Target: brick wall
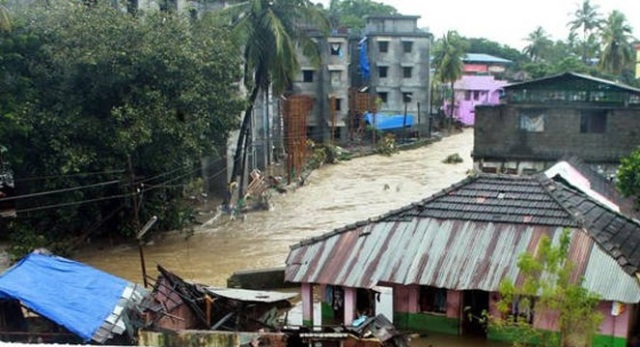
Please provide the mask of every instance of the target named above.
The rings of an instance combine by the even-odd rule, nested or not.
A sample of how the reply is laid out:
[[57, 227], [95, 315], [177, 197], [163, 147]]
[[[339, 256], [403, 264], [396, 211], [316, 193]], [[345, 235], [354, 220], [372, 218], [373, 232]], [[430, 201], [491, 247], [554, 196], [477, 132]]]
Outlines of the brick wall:
[[[543, 132], [526, 132], [518, 130], [520, 110], [532, 106], [520, 105], [497, 105], [495, 106], [480, 106], [476, 108], [476, 118], [474, 142], [474, 160], [488, 159], [531, 160], [556, 160], [566, 156], [578, 156], [588, 162], [617, 162], [620, 157], [627, 155], [640, 145], [640, 108], [609, 108], [605, 133], [581, 133], [580, 129], [581, 109], [564, 106], [547, 106], [546, 113], [545, 128]], [[536, 109], [545, 105], [535, 105]]]

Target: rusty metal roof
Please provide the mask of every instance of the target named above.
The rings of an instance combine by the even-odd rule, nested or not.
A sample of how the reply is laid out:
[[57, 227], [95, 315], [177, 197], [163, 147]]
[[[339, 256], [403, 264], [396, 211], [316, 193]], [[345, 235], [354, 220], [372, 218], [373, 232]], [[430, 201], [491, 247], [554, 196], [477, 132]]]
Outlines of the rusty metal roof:
[[[285, 280], [293, 282], [320, 283], [369, 288], [384, 282], [408, 285], [419, 284], [459, 290], [476, 289], [495, 291], [503, 278], [518, 279], [517, 257], [524, 252], [535, 250], [542, 235], [557, 239], [564, 228], [568, 227], [573, 231], [570, 258], [576, 265], [575, 277], [585, 277], [585, 285], [604, 297], [626, 302], [638, 302], [640, 298], [640, 287], [633, 277], [640, 264], [632, 237], [640, 239], [640, 225], [596, 203], [587, 196], [542, 176], [526, 177], [481, 174], [467, 179], [422, 201], [371, 220], [360, 222], [302, 242], [292, 248], [286, 263]], [[616, 286], [607, 285], [598, 277], [604, 271], [615, 279]], [[600, 261], [604, 257], [610, 261]]]

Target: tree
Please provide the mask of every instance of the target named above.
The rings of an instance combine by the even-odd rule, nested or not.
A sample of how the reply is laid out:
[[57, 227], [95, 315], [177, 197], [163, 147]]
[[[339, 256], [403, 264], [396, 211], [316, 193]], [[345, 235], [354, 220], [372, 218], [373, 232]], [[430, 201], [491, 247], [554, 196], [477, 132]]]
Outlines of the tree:
[[397, 15], [398, 13], [397, 9], [392, 6], [383, 3], [370, 0], [331, 0], [327, 14], [333, 28], [334, 27], [346, 27], [352, 29], [362, 29], [366, 26], [366, 16]]
[[[34, 6], [24, 13], [11, 32], [0, 34], [0, 138], [7, 148], [14, 171], [19, 195], [69, 188], [69, 192], [18, 199], [18, 218], [11, 224], [11, 236], [29, 247], [47, 246], [59, 251], [68, 240], [94, 230], [128, 236], [136, 232], [136, 220], [158, 215], [160, 229], [178, 229], [189, 221], [190, 207], [183, 202], [184, 188], [201, 170], [200, 159], [204, 156], [217, 156], [226, 145], [229, 132], [236, 126], [237, 114], [245, 107], [236, 84], [242, 77], [241, 62], [229, 31], [167, 13], [150, 13], [143, 18], [136, 18], [102, 3], [89, 7], [77, 3], [61, 2], [46, 8]], [[18, 181], [32, 176], [46, 176], [48, 179]]]
[[4, 5], [4, 1], [0, 1], [0, 31], [9, 31], [11, 28], [11, 20], [9, 14], [9, 10]]
[[633, 48], [631, 44], [632, 36], [632, 29], [628, 23], [624, 14], [618, 11], [614, 10], [609, 15], [603, 27], [602, 34], [602, 43], [603, 47], [599, 66], [605, 72], [620, 76], [625, 68], [628, 68], [633, 61]]
[[590, 53], [594, 36], [595, 38], [594, 31], [600, 29], [602, 21], [600, 13], [598, 11], [599, 6], [595, 5], [591, 5], [590, 0], [584, 0], [580, 6], [574, 11], [574, 19], [568, 23], [571, 32], [575, 32], [581, 28], [582, 34], [582, 50], [581, 54], [583, 63], [587, 63], [591, 56]]
[[621, 193], [626, 196], [632, 196], [636, 198], [636, 204], [640, 207], [640, 148], [638, 148], [628, 156], [621, 159], [621, 163], [618, 169], [617, 178], [617, 186]]
[[462, 76], [463, 66], [463, 58], [466, 48], [466, 44], [456, 31], [448, 31], [438, 42], [435, 49], [433, 63], [436, 68], [435, 76], [437, 80], [444, 84], [449, 83], [451, 92], [450, 101], [450, 120], [453, 116], [455, 106], [454, 83]]
[[544, 29], [539, 26], [532, 32], [527, 36], [526, 41], [530, 43], [524, 48], [523, 52], [530, 57], [532, 61], [540, 61], [544, 59], [552, 43], [548, 35]]
[[[567, 347], [590, 346], [592, 337], [597, 332], [603, 316], [596, 309], [599, 302], [599, 297], [582, 286], [582, 279], [573, 280], [574, 266], [568, 258], [571, 239], [569, 229], [564, 229], [558, 245], [553, 245], [548, 236], [542, 237], [535, 253], [524, 253], [520, 255], [517, 265], [523, 280], [517, 287], [514, 283], [515, 279], [508, 279], [501, 282], [499, 290], [501, 298], [496, 305], [501, 315], [497, 317], [489, 317], [489, 327], [511, 335], [516, 343], [527, 345], [535, 341], [540, 346], [557, 346]], [[537, 315], [558, 314], [559, 337], [533, 328], [533, 313]]]
[[[243, 48], [245, 82], [249, 90], [248, 105], [245, 111], [234, 156], [231, 180], [236, 183], [239, 177], [244, 177], [244, 165], [250, 131], [251, 118], [256, 98], [261, 90], [266, 91], [271, 86], [275, 97], [284, 93], [300, 70], [296, 47], [301, 47], [302, 53], [318, 65], [320, 57], [317, 44], [307, 35], [306, 28], [327, 32], [329, 24], [322, 11], [308, 0], [250, 0], [231, 7], [228, 12], [235, 21], [233, 25], [234, 34]], [[243, 198], [243, 183], [239, 183], [239, 199]]]

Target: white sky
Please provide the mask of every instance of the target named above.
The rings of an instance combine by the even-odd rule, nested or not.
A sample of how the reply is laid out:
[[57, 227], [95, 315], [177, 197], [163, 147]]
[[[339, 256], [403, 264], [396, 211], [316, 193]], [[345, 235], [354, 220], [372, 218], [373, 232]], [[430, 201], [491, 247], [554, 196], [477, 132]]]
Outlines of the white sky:
[[[551, 36], [553, 40], [566, 39], [569, 31], [566, 24], [572, 19], [572, 15], [583, 0], [434, 0], [375, 0], [394, 6], [401, 14], [422, 16], [419, 22], [419, 27], [427, 27], [438, 39], [448, 30], [456, 30], [462, 35], [468, 37], [482, 37], [520, 49], [527, 45], [525, 38], [538, 26], [542, 26]], [[640, 0], [591, 0], [591, 4], [599, 6], [599, 10], [605, 18], [612, 10], [618, 10], [624, 13], [633, 30], [634, 37], [640, 37]], [[320, 0], [324, 5], [328, 4], [329, 0]]]

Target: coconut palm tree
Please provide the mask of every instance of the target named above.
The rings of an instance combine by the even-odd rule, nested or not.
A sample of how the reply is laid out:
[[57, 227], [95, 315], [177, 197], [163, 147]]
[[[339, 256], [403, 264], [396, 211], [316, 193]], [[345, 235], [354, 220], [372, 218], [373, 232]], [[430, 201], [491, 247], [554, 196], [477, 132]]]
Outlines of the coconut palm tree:
[[574, 19], [568, 23], [571, 32], [575, 32], [580, 28], [582, 31], [582, 61], [586, 63], [589, 58], [590, 44], [589, 38], [594, 35], [594, 31], [600, 29], [603, 21], [601, 15], [598, 11], [599, 6], [595, 5], [591, 5], [590, 0], [584, 0], [583, 2], [574, 13]]
[[542, 27], [538, 26], [533, 32], [531, 32], [525, 40], [530, 43], [524, 48], [523, 52], [527, 55], [534, 61], [538, 61], [543, 60], [545, 55], [552, 44], [552, 42], [549, 37], [546, 31]]
[[600, 68], [605, 72], [618, 75], [622, 74], [623, 69], [633, 62], [633, 48], [631, 44], [632, 38], [632, 27], [628, 24], [624, 14], [614, 9], [609, 15], [603, 27], [601, 40], [603, 48], [600, 61]]
[[463, 69], [463, 58], [466, 48], [465, 43], [461, 38], [456, 31], [448, 31], [441, 39], [438, 43], [435, 49], [433, 63], [436, 68], [436, 79], [444, 84], [449, 83], [451, 92], [450, 103], [450, 108], [449, 119], [453, 117], [455, 104], [454, 83], [461, 77]]
[[[260, 91], [272, 88], [274, 97], [282, 95], [299, 72], [300, 68], [297, 54], [300, 51], [318, 65], [320, 57], [317, 44], [307, 34], [307, 30], [328, 31], [329, 23], [322, 11], [309, 0], [249, 0], [233, 4], [226, 10], [235, 21], [232, 24], [234, 33], [243, 48], [245, 79], [249, 90], [248, 105], [244, 114], [233, 162], [232, 181], [236, 181], [244, 170], [243, 156], [246, 156], [250, 131], [251, 117], [256, 99]], [[242, 198], [242, 184], [239, 184], [239, 191]]]

